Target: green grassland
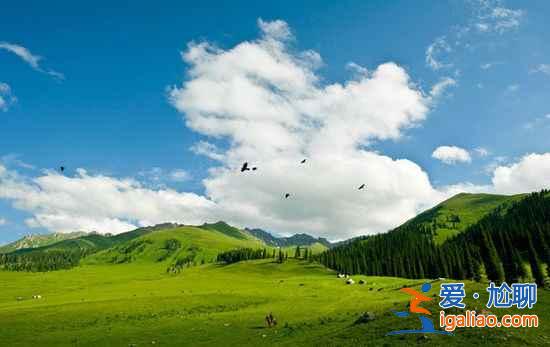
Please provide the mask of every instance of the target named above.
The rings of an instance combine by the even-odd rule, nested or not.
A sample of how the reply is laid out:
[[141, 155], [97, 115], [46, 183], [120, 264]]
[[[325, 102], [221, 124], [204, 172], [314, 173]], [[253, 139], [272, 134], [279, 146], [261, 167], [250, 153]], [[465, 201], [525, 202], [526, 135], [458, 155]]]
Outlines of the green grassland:
[[[441, 244], [447, 239], [463, 231], [468, 227], [474, 224], [490, 212], [499, 206], [512, 203], [525, 197], [525, 194], [512, 195], [480, 194], [461, 193], [456, 195], [432, 208], [422, 213], [405, 223], [415, 223], [435, 226], [436, 230], [435, 239], [436, 243]], [[459, 216], [459, 222], [452, 222], [452, 216]]]
[[[355, 282], [362, 278], [367, 284], [347, 285], [331, 271], [317, 264], [290, 259], [281, 265], [268, 259], [237, 263], [230, 265], [208, 264], [187, 268], [178, 275], [165, 274], [163, 263], [136, 263], [113, 265], [86, 265], [71, 269], [44, 273], [0, 272], [0, 342], [6, 346], [148, 346], [152, 345], [189, 346], [291, 345], [308, 346], [404, 345], [418, 342], [427, 345], [473, 345], [491, 342], [516, 345], [548, 343], [550, 311], [550, 296], [544, 290], [539, 290], [539, 302], [530, 313], [539, 313], [541, 322], [539, 329], [458, 329], [455, 336], [384, 336], [389, 330], [417, 328], [419, 324], [414, 318], [397, 318], [389, 310], [406, 310], [408, 296], [398, 291], [403, 285], [418, 285], [424, 281], [384, 277], [353, 276]], [[477, 305], [479, 310], [486, 298], [482, 284], [467, 282], [467, 291], [478, 290], [482, 296]], [[362, 324], [353, 324], [365, 310], [375, 313], [375, 320]], [[264, 316], [271, 311], [280, 323], [274, 328], [265, 328]], [[438, 282], [434, 282], [431, 294], [437, 293]], [[437, 314], [438, 308], [433, 304], [428, 307]], [[32, 299], [32, 295], [41, 295], [42, 299]]]
[[[333, 271], [313, 262], [293, 259], [296, 246], [282, 247], [289, 258], [280, 264], [273, 258], [240, 262], [228, 265], [213, 262], [219, 252], [240, 248], [267, 248], [270, 253], [277, 250], [247, 232], [221, 222], [199, 226], [167, 225], [141, 229], [114, 236], [89, 235], [30, 250], [17, 250], [21, 254], [54, 250], [90, 249], [96, 252], [81, 259], [80, 265], [70, 269], [47, 272], [28, 272], [0, 271], [0, 346], [255, 346], [385, 346], [417, 344], [459, 346], [504, 344], [513, 345], [550, 345], [550, 291], [538, 290], [539, 299], [534, 309], [520, 313], [539, 314], [540, 328], [503, 329], [458, 329], [453, 336], [422, 335], [386, 336], [388, 331], [421, 328], [417, 317], [398, 318], [391, 311], [406, 311], [409, 297], [398, 290], [404, 286], [418, 287], [426, 281], [432, 282], [433, 302], [425, 306], [434, 313], [434, 325], [438, 326], [438, 297], [439, 281], [386, 277], [352, 276], [356, 284], [349, 285]], [[448, 215], [459, 214], [461, 223], [447, 230], [442, 225], [438, 230], [438, 236], [456, 234], [502, 203], [519, 198], [488, 195], [459, 194], [408, 222], [445, 224]], [[480, 312], [487, 299], [486, 284], [466, 281], [467, 308]], [[265, 327], [264, 318], [271, 311], [279, 323], [273, 328]], [[314, 253], [322, 252], [327, 247], [319, 242], [307, 246]], [[375, 320], [355, 324], [365, 311]], [[493, 310], [499, 317], [515, 310]], [[166, 271], [177, 263], [185, 264], [177, 271]], [[475, 301], [470, 294], [480, 292], [480, 299]]]

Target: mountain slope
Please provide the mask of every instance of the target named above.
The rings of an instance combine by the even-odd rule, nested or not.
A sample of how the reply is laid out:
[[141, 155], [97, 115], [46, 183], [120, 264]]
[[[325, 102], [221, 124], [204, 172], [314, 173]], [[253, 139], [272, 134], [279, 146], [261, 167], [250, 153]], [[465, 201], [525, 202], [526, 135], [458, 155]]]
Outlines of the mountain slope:
[[179, 226], [175, 228], [160, 230], [130, 240], [116, 245], [86, 258], [82, 263], [87, 264], [110, 263], [116, 264], [121, 263], [146, 262], [167, 262], [174, 268], [179, 268], [188, 265], [214, 261], [218, 253], [237, 248], [261, 248], [266, 246], [264, 242], [236, 228], [230, 226], [222, 222], [197, 227], [193, 226]]
[[440, 244], [449, 238], [463, 231], [468, 227], [474, 224], [486, 215], [502, 204], [510, 204], [521, 199], [526, 196], [525, 194], [511, 195], [480, 194], [460, 193], [413, 218], [394, 230], [398, 231], [411, 225], [420, 225], [432, 228], [435, 242]]
[[0, 253], [9, 253], [20, 249], [29, 248], [36, 248], [45, 246], [59, 242], [65, 240], [73, 239], [87, 235], [87, 232], [73, 232], [71, 233], [55, 233], [45, 234], [31, 235], [27, 235], [20, 239], [6, 245], [0, 247]]
[[[434, 230], [429, 223], [425, 223], [426, 213], [420, 219], [414, 219], [387, 233], [365, 237], [348, 244], [334, 248], [321, 254], [318, 259], [327, 266], [342, 272], [414, 278], [425, 278], [450, 277], [456, 279], [473, 279], [478, 280], [485, 278], [499, 283], [505, 280], [511, 283], [520, 281], [530, 282], [535, 281], [540, 285], [546, 285], [548, 275], [546, 270], [550, 264], [550, 191], [543, 191], [526, 195], [520, 199], [516, 197], [501, 204], [454, 236], [439, 244], [434, 241]], [[469, 215], [479, 212], [479, 207], [475, 206]]]
[[135, 230], [113, 236], [109, 234], [103, 235], [92, 233], [77, 238], [65, 240], [44, 246], [35, 248], [22, 248], [9, 253], [0, 254], [0, 267], [7, 270], [24, 271], [49, 271], [70, 268], [79, 264], [80, 260], [84, 257], [97, 252], [132, 240], [157, 230], [175, 228], [179, 225], [168, 223], [149, 227], [139, 228]]

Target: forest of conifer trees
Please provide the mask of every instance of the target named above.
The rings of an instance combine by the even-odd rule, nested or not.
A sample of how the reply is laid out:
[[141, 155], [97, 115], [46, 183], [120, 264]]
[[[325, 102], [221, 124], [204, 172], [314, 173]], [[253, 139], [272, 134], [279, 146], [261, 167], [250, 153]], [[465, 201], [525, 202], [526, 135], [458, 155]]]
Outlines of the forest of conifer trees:
[[317, 260], [328, 267], [344, 273], [403, 277], [410, 278], [447, 278], [480, 280], [483, 276], [495, 282], [517, 282], [521, 280], [533, 280], [543, 286], [547, 278], [550, 261], [550, 199], [548, 189], [529, 195], [518, 202], [502, 205], [463, 232], [439, 245], [434, 242], [435, 228], [428, 223], [408, 223], [386, 234], [364, 237], [353, 242], [324, 252], [316, 256]]

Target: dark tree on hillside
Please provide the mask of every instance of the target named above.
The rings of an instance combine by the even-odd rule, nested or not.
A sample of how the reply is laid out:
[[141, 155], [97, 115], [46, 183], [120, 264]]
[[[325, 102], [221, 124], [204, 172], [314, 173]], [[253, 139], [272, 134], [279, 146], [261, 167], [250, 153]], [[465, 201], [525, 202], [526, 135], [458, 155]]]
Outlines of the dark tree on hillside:
[[542, 269], [541, 263], [534, 246], [531, 238], [529, 234], [528, 239], [528, 253], [532, 274], [538, 286], [544, 286], [544, 275]]
[[297, 246], [295, 252], [295, 258], [297, 259], [301, 257], [301, 251], [300, 246]]

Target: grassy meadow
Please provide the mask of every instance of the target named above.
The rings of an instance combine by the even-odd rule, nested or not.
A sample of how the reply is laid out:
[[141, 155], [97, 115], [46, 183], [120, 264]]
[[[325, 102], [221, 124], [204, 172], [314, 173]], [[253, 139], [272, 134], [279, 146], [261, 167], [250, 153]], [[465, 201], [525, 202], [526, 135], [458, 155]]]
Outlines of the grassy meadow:
[[[282, 264], [265, 259], [227, 265], [209, 264], [185, 268], [179, 275], [166, 274], [164, 263], [134, 263], [114, 265], [84, 265], [68, 270], [38, 273], [0, 271], [0, 340], [4, 346], [243, 346], [289, 345], [310, 346], [406, 345], [411, 344], [459, 346], [503, 343], [510, 345], [541, 345], [550, 343], [546, 337], [550, 335], [550, 297], [545, 290], [539, 290], [539, 301], [531, 312], [540, 315], [540, 327], [527, 329], [457, 329], [455, 336], [384, 336], [391, 330], [420, 328], [417, 318], [397, 318], [389, 310], [405, 311], [409, 297], [397, 290], [403, 286], [418, 286], [425, 281], [386, 277], [352, 276], [357, 283], [349, 286], [332, 271], [314, 263], [290, 259]], [[467, 309], [476, 306], [480, 312], [485, 299], [484, 284], [467, 282], [466, 292], [480, 291], [481, 297], [475, 304], [470, 294]], [[276, 317], [278, 324], [275, 328], [266, 328], [263, 317], [270, 312]], [[363, 324], [353, 324], [366, 311], [374, 313], [375, 319]], [[434, 297], [434, 304], [428, 305], [435, 314], [434, 323], [437, 328], [438, 297]], [[430, 295], [437, 295], [440, 282], [434, 282]], [[42, 299], [32, 299], [33, 295], [41, 295]], [[362, 278], [367, 284], [357, 284]]]

